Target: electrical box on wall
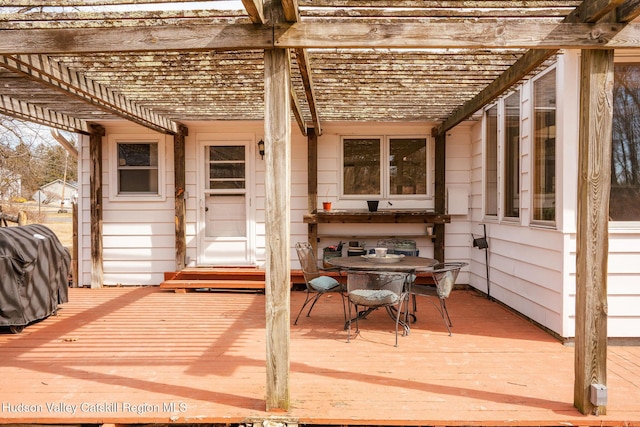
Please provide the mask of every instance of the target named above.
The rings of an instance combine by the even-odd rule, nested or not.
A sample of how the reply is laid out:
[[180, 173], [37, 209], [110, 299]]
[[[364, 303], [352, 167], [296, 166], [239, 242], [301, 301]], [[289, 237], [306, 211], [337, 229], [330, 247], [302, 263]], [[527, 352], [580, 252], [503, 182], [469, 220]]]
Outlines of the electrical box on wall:
[[465, 187], [447, 187], [447, 213], [450, 215], [467, 215], [469, 208], [469, 198], [468, 189]]

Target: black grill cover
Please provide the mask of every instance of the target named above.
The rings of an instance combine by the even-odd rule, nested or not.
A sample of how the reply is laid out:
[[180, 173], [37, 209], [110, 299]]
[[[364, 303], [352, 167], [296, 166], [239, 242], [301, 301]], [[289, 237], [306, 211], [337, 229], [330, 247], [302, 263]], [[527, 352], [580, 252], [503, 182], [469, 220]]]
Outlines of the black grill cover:
[[68, 302], [68, 277], [70, 265], [70, 253], [62, 245], [52, 230], [42, 225], [31, 225], [0, 228], [0, 326], [25, 326], [34, 321], [43, 319], [55, 313], [59, 303]]

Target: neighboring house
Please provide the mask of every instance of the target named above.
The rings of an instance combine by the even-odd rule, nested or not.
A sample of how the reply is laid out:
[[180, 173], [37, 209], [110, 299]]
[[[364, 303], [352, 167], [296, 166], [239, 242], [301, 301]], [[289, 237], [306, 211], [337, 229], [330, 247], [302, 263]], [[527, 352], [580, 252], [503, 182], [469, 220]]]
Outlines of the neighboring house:
[[21, 176], [10, 171], [6, 169], [0, 169], [0, 200], [8, 201], [15, 197], [19, 197], [21, 194]]
[[60, 201], [64, 199], [73, 200], [78, 197], [78, 184], [74, 182], [64, 181], [59, 178], [40, 187], [40, 189], [47, 197], [47, 203], [60, 203]]
[[[446, 175], [451, 223], [446, 225], [446, 260], [459, 260], [471, 263], [460, 275], [457, 283], [465, 283], [506, 304], [561, 337], [575, 336], [576, 215], [580, 52], [567, 50], [547, 69], [515, 87], [484, 110], [447, 132]], [[195, 121], [183, 123], [190, 130], [185, 138], [187, 261], [188, 266], [236, 265], [265, 265], [265, 163], [257, 151], [257, 142], [263, 138], [264, 122], [218, 122]], [[126, 122], [104, 122], [106, 134], [102, 139], [103, 181], [102, 190], [104, 285], [156, 285], [163, 280], [163, 272], [175, 270], [175, 203], [173, 138]], [[430, 130], [439, 123], [369, 123], [364, 124], [326, 123], [318, 140], [318, 211], [326, 197], [335, 209], [366, 209], [366, 199], [380, 199], [380, 209], [434, 210], [434, 142]], [[640, 337], [640, 212], [623, 209], [619, 221], [614, 216], [610, 223], [608, 337]], [[379, 236], [403, 236], [417, 240], [420, 256], [434, 256], [434, 243], [419, 224], [319, 224], [320, 247], [362, 236], [370, 248]], [[291, 244], [309, 238], [303, 217], [308, 211], [307, 138], [292, 126]], [[620, 145], [627, 136], [621, 129], [637, 126], [637, 115], [614, 112], [614, 145], [618, 140], [618, 152], [626, 152], [627, 163], [613, 161], [616, 174], [612, 209], [630, 193], [638, 203], [638, 182], [633, 182], [631, 151], [638, 149], [638, 136]], [[91, 284], [89, 179], [89, 137], [82, 136], [80, 154], [81, 199], [79, 285]], [[617, 84], [624, 73], [640, 77], [640, 57], [626, 56], [617, 78]], [[487, 283], [486, 253], [472, 246], [473, 239], [487, 230], [490, 287]], [[292, 248], [291, 268], [300, 268]], [[637, 97], [640, 90], [638, 84], [629, 87]]]

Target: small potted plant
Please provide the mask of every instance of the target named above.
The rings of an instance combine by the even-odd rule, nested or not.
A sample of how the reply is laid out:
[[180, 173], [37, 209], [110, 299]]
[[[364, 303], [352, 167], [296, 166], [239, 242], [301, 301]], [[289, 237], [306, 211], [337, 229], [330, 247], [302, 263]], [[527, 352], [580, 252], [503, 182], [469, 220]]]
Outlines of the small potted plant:
[[328, 187], [325, 195], [325, 199], [322, 203], [323, 206], [323, 210], [326, 212], [331, 211], [332, 204], [331, 201], [328, 200], [329, 189]]

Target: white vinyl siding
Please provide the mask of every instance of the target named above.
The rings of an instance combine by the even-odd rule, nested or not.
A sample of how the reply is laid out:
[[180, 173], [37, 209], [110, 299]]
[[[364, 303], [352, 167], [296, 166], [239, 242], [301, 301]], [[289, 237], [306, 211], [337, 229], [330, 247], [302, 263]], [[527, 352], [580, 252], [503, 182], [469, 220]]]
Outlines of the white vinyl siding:
[[[174, 180], [173, 153], [173, 138], [135, 126], [121, 123], [106, 127], [107, 136], [103, 137], [103, 186], [102, 190], [103, 240], [103, 257], [104, 285], [158, 285], [163, 279], [163, 272], [175, 270], [175, 237], [173, 184]], [[108, 142], [116, 142], [123, 134], [126, 141], [158, 141], [163, 150], [158, 157], [163, 159], [159, 169], [163, 172], [159, 180], [162, 185], [158, 192], [167, 196], [160, 197], [156, 194], [152, 197], [144, 196], [110, 197], [116, 190], [117, 182], [113, 179], [114, 168], [108, 165], [114, 165], [116, 149], [106, 149]], [[81, 140], [81, 150], [82, 160], [79, 167], [79, 174], [82, 178], [81, 199], [79, 223], [82, 228], [80, 247], [82, 259], [80, 265], [79, 286], [91, 286], [91, 253], [89, 187], [89, 137], [83, 136]]]

